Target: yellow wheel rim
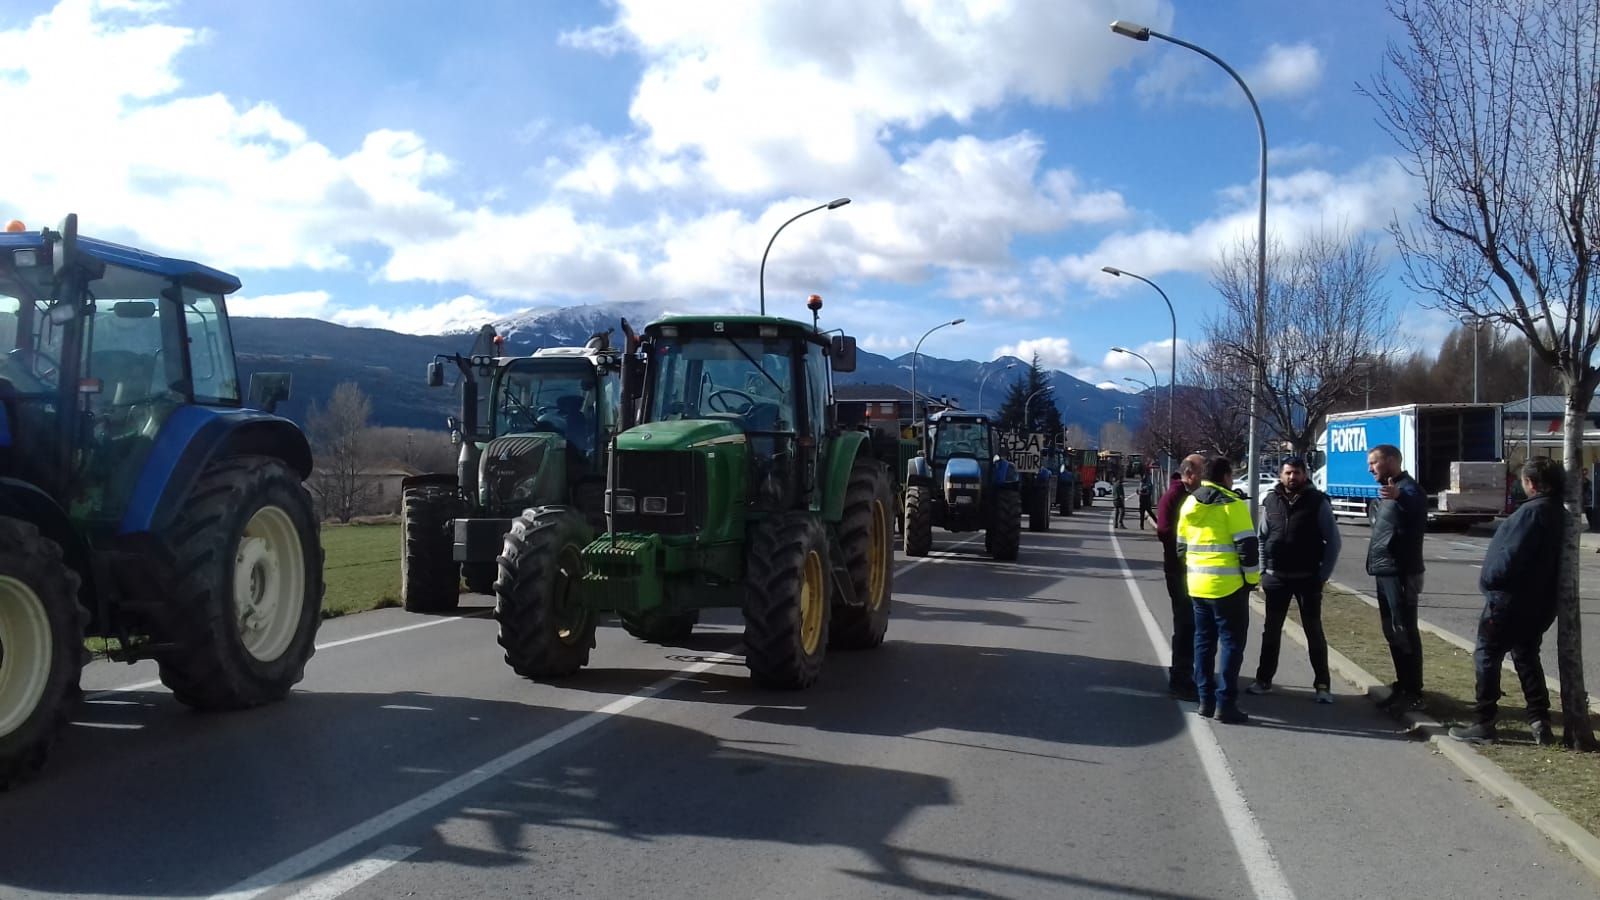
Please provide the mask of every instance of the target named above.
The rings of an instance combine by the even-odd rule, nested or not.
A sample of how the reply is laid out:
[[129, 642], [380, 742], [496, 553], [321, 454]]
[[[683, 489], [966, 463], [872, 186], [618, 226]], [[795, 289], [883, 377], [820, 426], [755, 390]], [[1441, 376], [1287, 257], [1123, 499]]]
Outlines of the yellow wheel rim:
[[813, 550], [807, 552], [803, 567], [800, 601], [801, 620], [800, 624], [802, 649], [807, 656], [814, 654], [820, 646], [824, 609], [824, 593], [823, 570], [820, 554]]
[[866, 603], [869, 610], [875, 611], [881, 607], [884, 599], [888, 567], [889, 525], [888, 512], [881, 500], [874, 499], [871, 508], [868, 590]]
[[0, 575], [0, 737], [4, 737], [22, 726], [38, 706], [46, 691], [53, 662], [53, 649], [49, 616], [42, 601], [31, 587], [14, 577]]
[[553, 588], [558, 639], [569, 646], [578, 644], [583, 639], [586, 628], [587, 611], [574, 608], [573, 597], [576, 584], [583, 576], [581, 550], [576, 544], [566, 544], [559, 555]]

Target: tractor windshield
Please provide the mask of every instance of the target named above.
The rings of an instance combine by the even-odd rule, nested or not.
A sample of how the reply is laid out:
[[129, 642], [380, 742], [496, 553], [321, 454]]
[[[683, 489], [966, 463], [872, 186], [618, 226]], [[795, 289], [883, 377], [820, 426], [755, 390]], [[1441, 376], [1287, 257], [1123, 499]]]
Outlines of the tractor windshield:
[[684, 419], [725, 418], [738, 420], [748, 432], [794, 432], [792, 341], [775, 338], [735, 338], [724, 336], [692, 338], [664, 338], [657, 341], [647, 419], [653, 421]]
[[934, 448], [934, 459], [939, 462], [955, 457], [967, 457], [983, 460], [989, 457], [989, 439], [988, 426], [982, 423], [972, 422], [938, 423], [935, 429]]
[[592, 370], [586, 363], [554, 366], [530, 360], [512, 363], [501, 376], [495, 400], [494, 434], [498, 436], [518, 433], [551, 432], [563, 435], [569, 444], [587, 456], [594, 451], [600, 422], [597, 412], [596, 380]]
[[53, 394], [58, 383], [58, 361], [61, 351], [62, 329], [47, 317], [48, 302], [7, 295], [5, 283], [0, 279], [0, 349], [4, 354], [0, 359], [0, 378], [19, 394]]

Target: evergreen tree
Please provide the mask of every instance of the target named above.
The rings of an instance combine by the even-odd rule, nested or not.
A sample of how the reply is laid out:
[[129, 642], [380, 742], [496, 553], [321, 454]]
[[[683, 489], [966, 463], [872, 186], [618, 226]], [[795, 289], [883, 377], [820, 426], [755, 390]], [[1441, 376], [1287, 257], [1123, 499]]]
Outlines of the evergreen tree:
[[[1035, 353], [1026, 375], [1012, 381], [1008, 386], [1006, 397], [1000, 408], [997, 420], [998, 427], [1004, 431], [1042, 434], [1052, 437], [1059, 435], [1064, 427], [1048, 373]], [[1027, 403], [1027, 422], [1024, 422], [1024, 403]]]

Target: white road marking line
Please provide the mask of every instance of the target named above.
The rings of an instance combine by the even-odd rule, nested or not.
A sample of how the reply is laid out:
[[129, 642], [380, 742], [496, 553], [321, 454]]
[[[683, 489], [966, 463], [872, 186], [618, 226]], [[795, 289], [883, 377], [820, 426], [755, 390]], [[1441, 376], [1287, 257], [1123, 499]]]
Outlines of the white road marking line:
[[717, 654], [715, 658], [691, 664], [632, 694], [614, 701], [413, 798], [374, 816], [246, 879], [214, 896], [211, 900], [252, 900], [405, 823], [572, 739], [666, 690], [689, 676], [703, 672], [725, 661], [726, 654]]
[[[1215, 736], [1201, 719], [1185, 710], [1183, 714], [1186, 730], [1192, 740], [1237, 852], [1256, 897], [1277, 900], [1293, 900], [1294, 895], [1239, 785]], [[1145, 600], [1128, 564], [1113, 529], [1108, 533], [1121, 571], [1157, 657], [1163, 666], [1171, 666], [1170, 640], [1163, 632]]]
[[[481, 618], [489, 614], [488, 610], [458, 616], [440, 618], [328, 642], [316, 645], [315, 650], [321, 651], [360, 642], [435, 626], [472, 618]], [[158, 678], [129, 685], [98, 691], [85, 695], [85, 701], [93, 701], [123, 693], [141, 691], [161, 687], [162, 683]]]
[[285, 900], [333, 900], [368, 881], [417, 852], [419, 847], [390, 845], [368, 856], [348, 864], [327, 877], [291, 895]]

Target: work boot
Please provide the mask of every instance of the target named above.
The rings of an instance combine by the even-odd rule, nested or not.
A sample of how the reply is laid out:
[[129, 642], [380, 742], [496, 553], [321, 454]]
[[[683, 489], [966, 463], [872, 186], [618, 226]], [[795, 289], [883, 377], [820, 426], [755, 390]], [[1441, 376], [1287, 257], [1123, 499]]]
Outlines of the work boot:
[[1497, 737], [1494, 722], [1479, 722], [1469, 726], [1459, 726], [1451, 727], [1448, 733], [1451, 738], [1458, 741], [1476, 744], [1493, 743]]
[[1206, 718], [1213, 718], [1216, 711], [1215, 700], [1208, 698], [1202, 701], [1198, 711], [1200, 716]]
[[1550, 722], [1545, 720], [1539, 720], [1530, 724], [1530, 728], [1534, 742], [1539, 746], [1555, 746], [1556, 740]]
[[1233, 703], [1227, 703], [1222, 706], [1216, 716], [1218, 722], [1231, 725], [1241, 725], [1249, 723], [1250, 717]]

